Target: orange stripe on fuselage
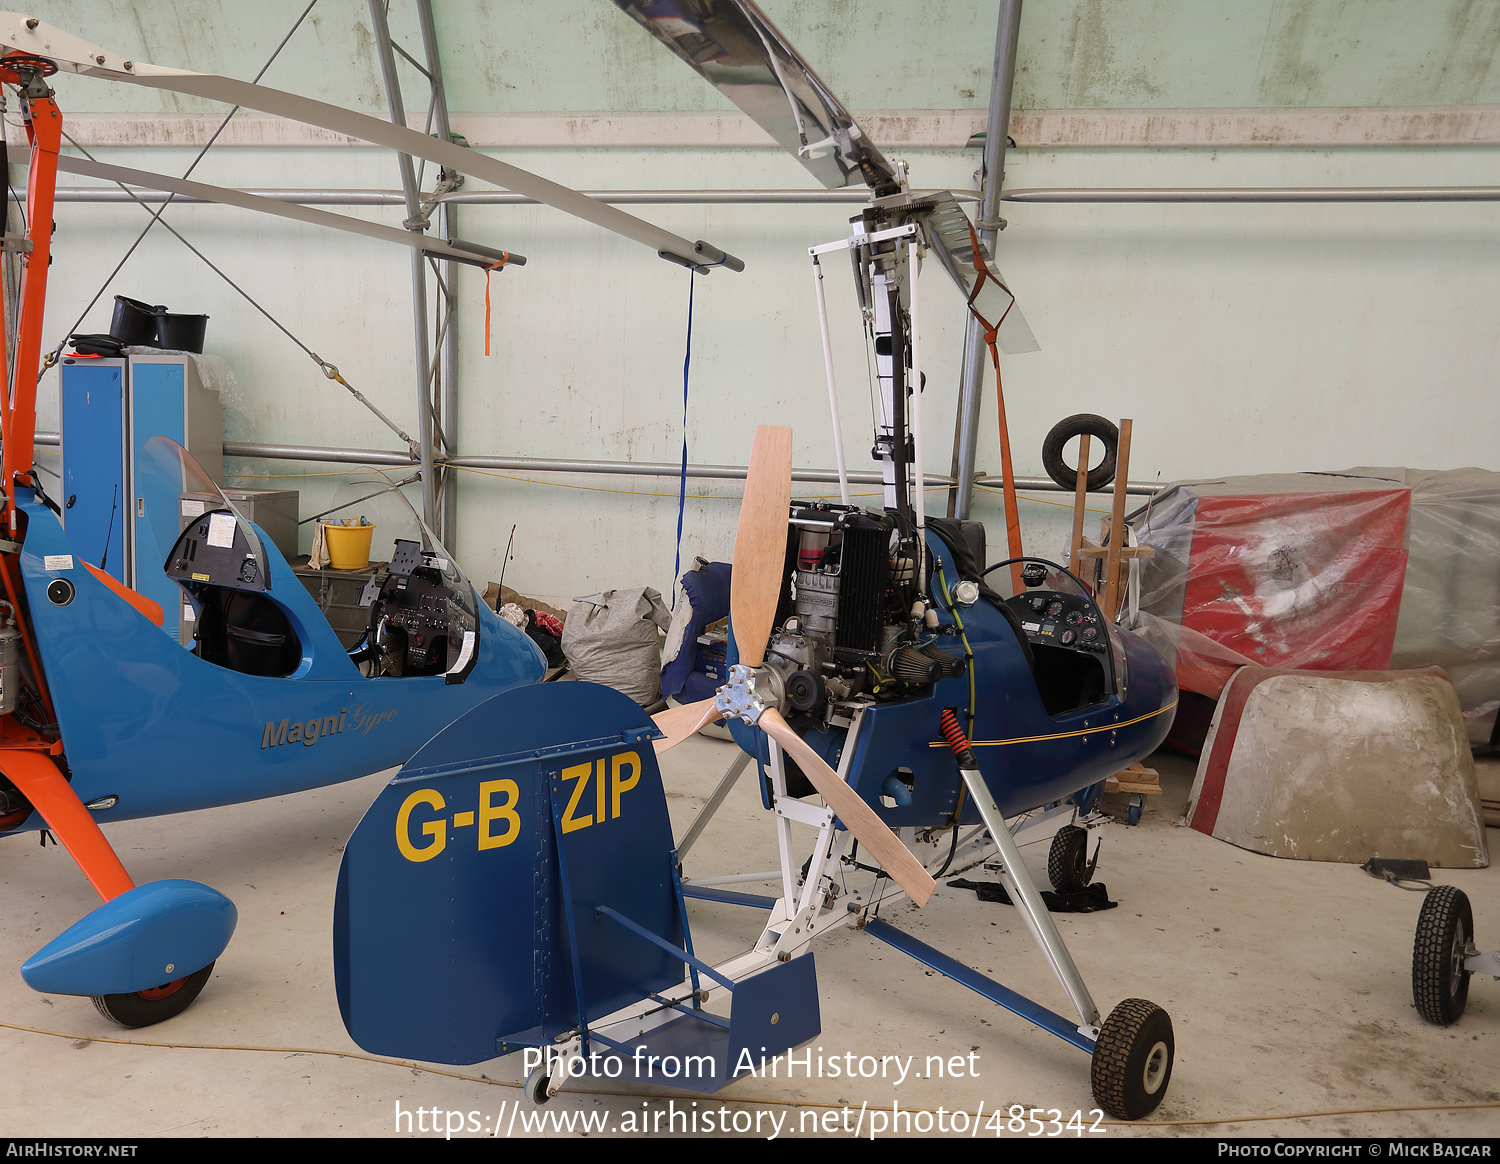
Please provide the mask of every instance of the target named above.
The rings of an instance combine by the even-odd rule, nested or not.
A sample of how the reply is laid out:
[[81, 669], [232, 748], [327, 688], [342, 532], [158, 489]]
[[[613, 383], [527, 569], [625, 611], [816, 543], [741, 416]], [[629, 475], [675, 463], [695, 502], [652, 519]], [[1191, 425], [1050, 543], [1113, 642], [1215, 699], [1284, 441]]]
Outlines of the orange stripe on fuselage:
[[111, 575], [85, 561], [81, 562], [95, 578], [104, 584], [159, 627], [164, 626], [164, 610], [159, 604], [136, 591], [125, 586]]

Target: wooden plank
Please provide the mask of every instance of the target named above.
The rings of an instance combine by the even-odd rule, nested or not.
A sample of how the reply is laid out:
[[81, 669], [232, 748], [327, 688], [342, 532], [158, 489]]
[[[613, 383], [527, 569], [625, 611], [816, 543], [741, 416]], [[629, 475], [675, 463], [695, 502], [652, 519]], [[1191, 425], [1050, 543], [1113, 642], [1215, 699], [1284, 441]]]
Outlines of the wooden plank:
[[1138, 762], [1106, 779], [1106, 791], [1152, 795], [1161, 793], [1159, 774], [1155, 769], [1146, 768]]
[[1105, 614], [1110, 622], [1115, 622], [1120, 605], [1120, 588], [1121, 560], [1119, 552], [1124, 540], [1125, 487], [1128, 477], [1132, 422], [1130, 419], [1121, 419], [1119, 427], [1119, 440], [1117, 450], [1113, 505], [1110, 529], [1109, 555], [1106, 560], [1104, 585], [1106, 589]]
[[[1120, 547], [1118, 551], [1119, 557], [1124, 559], [1151, 558], [1155, 556], [1155, 548], [1147, 546], [1137, 546], [1135, 547]], [[1085, 545], [1076, 552], [1083, 559], [1092, 559], [1107, 558], [1112, 549]]]
[[1081, 549], [1085, 541], [1082, 532], [1084, 523], [1085, 505], [1090, 454], [1090, 433], [1084, 432], [1080, 436], [1076, 484], [1073, 512], [1073, 523], [1070, 547], [1069, 568], [1081, 578], [1080, 562], [1081, 558]]
[[1159, 786], [1154, 785], [1119, 782], [1112, 776], [1106, 780], [1106, 791], [1133, 794], [1152, 795], [1161, 794], [1162, 790]]

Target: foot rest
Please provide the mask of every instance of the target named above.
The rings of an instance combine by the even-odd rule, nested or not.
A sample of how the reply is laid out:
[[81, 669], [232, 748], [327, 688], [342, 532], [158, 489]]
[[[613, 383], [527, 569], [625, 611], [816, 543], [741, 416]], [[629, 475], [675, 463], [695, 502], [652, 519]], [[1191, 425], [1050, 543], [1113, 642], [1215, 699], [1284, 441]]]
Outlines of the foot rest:
[[687, 1014], [622, 1044], [593, 1031], [591, 1038], [610, 1048], [618, 1064], [607, 1051], [591, 1057], [591, 1074], [600, 1078], [629, 1078], [712, 1094], [751, 1069], [758, 1070], [768, 1059], [816, 1037], [822, 1031], [814, 958], [809, 953], [735, 983], [727, 1029], [720, 1016]]

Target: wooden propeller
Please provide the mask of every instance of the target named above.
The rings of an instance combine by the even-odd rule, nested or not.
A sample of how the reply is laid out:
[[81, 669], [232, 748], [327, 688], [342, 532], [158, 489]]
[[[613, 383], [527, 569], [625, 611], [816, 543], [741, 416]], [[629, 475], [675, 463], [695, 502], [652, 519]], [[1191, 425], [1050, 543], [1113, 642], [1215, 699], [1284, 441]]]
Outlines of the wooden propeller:
[[[785, 564], [787, 519], [791, 493], [791, 429], [763, 426], [756, 430], [736, 536], [731, 587], [731, 617], [739, 661], [746, 667], [756, 668], [763, 662], [779, 602]], [[918, 906], [925, 905], [936, 887], [932, 877], [873, 810], [839, 775], [798, 736], [778, 710], [769, 709], [760, 714], [759, 725], [792, 757], [836, 815]], [[666, 710], [652, 717], [666, 738], [654, 742], [658, 755], [723, 716], [712, 698]]]
[[[731, 580], [731, 619], [739, 662], [751, 668], [761, 665], [773, 626], [785, 564], [786, 522], [791, 493], [791, 428], [760, 426], [756, 429], [738, 523]], [[652, 717], [666, 738], [654, 742], [658, 755], [722, 717], [711, 698], [666, 710]]]
[[756, 431], [737, 528], [731, 586], [731, 617], [740, 663], [751, 668], [761, 666], [773, 627], [785, 566], [788, 512], [791, 498], [791, 428], [761, 426]]
[[935, 889], [935, 882], [924, 867], [862, 798], [834, 772], [790, 726], [778, 710], [768, 709], [759, 717], [759, 725], [791, 755], [828, 805], [866, 849], [919, 907], [927, 903]]

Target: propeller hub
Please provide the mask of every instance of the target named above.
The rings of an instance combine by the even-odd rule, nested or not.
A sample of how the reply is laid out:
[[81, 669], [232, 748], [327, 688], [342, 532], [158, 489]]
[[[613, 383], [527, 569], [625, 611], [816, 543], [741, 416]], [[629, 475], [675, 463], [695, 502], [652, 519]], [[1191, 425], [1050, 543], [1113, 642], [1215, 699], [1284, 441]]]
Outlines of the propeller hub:
[[768, 688], [769, 672], [764, 668], [752, 668], [736, 663], [729, 669], [729, 682], [716, 693], [715, 707], [724, 718], [738, 718], [754, 726], [766, 710], [778, 707], [779, 700]]

